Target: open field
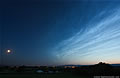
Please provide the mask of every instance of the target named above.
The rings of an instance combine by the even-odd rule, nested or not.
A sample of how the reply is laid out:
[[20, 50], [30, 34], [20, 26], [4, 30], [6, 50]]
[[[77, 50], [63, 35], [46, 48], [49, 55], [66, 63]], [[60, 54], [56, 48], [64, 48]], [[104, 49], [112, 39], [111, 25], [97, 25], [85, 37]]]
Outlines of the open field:
[[76, 76], [69, 74], [0, 74], [0, 78], [89, 78], [91, 77], [81, 76]]

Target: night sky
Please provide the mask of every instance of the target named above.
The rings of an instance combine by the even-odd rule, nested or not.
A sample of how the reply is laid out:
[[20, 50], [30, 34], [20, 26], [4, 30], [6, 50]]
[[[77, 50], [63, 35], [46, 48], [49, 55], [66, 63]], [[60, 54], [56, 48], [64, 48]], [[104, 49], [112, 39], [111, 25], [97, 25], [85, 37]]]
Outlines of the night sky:
[[[0, 12], [0, 49], [1, 55], [0, 57], [2, 66], [3, 65], [54, 65], [75, 64], [93, 64], [97, 63], [101, 61], [109, 63], [120, 63], [120, 8], [120, 2], [116, 0], [108, 0], [110, 1], [104, 0], [50, 0], [16, 0], [8, 0], [10, 1], [5, 0], [1, 5]], [[7, 54], [6, 52], [7, 48], [11, 50], [11, 53]]]

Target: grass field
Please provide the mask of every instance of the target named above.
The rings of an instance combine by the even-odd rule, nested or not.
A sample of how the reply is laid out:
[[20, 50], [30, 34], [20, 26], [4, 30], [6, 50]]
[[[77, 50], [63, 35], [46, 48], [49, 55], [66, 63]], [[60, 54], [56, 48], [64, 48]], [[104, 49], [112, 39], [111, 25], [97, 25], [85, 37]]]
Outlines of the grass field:
[[76, 76], [69, 74], [0, 74], [0, 78], [88, 78], [90, 77], [82, 76]]

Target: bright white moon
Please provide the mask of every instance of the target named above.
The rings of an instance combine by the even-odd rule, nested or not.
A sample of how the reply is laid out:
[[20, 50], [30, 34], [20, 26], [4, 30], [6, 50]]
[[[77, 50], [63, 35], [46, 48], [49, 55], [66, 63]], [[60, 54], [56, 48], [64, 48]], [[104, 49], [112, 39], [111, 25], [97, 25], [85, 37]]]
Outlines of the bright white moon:
[[12, 50], [7, 50], [7, 53], [10, 53], [11, 51]]

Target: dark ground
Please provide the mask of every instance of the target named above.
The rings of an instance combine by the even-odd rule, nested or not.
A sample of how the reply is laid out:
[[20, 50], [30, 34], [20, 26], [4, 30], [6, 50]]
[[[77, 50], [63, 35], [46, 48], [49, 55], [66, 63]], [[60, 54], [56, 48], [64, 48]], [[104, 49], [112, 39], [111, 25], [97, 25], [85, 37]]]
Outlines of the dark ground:
[[0, 78], [91, 78], [87, 76], [77, 76], [69, 74], [0, 74]]

